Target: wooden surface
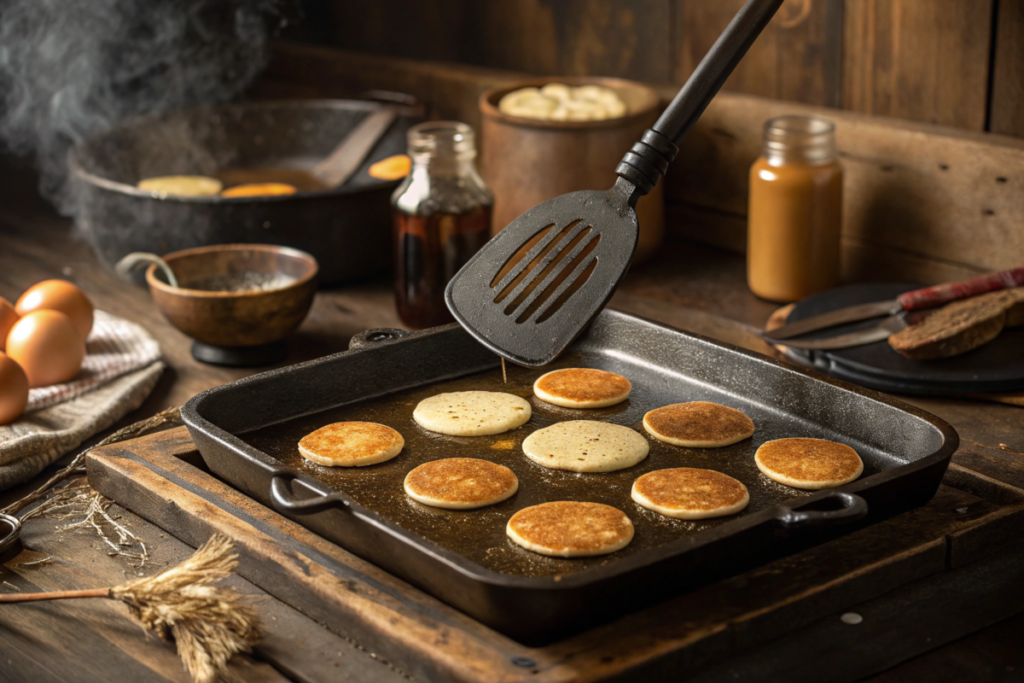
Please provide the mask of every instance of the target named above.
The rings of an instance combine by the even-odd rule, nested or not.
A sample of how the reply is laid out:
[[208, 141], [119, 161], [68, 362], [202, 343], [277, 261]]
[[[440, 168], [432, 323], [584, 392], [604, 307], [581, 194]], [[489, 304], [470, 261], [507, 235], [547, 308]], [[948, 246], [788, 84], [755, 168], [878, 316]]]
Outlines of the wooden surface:
[[[842, 76], [844, 5], [843, 0], [790, 0], [783, 5], [723, 87], [728, 91], [838, 108], [842, 101]], [[677, 2], [676, 34], [679, 50], [673, 82], [681, 84], [688, 78], [714, 42], [743, 4], [745, 0], [721, 0], [714, 2], [687, 1]], [[649, 76], [637, 74], [641, 80], [657, 80]]]
[[[910, 281], [934, 284], [1019, 265], [1024, 251], [1024, 140], [796, 104], [750, 96], [724, 93], [715, 98], [682, 145], [681, 151], [665, 178], [667, 226], [679, 236], [741, 253], [746, 248], [746, 220], [749, 167], [760, 153], [763, 124], [768, 118], [786, 114], [819, 114], [837, 123], [837, 144], [844, 169], [843, 276], [852, 280]], [[278, 43], [272, 65], [252, 94], [256, 97], [331, 97], [353, 95], [374, 87], [408, 91], [428, 104], [431, 117], [463, 120], [481, 129], [477, 98], [492, 85], [522, 78], [522, 74], [485, 70], [474, 67], [397, 59]], [[660, 87], [664, 99], [674, 97], [675, 87]]]
[[[954, 464], [937, 496], [928, 505], [818, 547], [690, 593], [549, 646], [528, 649], [475, 622], [245, 497], [195, 466], [202, 462], [183, 428], [96, 450], [88, 458], [90, 484], [189, 544], [198, 545], [214, 531], [232, 536], [242, 556], [238, 573], [315, 620], [374, 649], [409, 674], [432, 680], [527, 680], [538, 681], [673, 680], [707, 669], [745, 670], [744, 680], [776, 680], [782, 669], [798, 680], [817, 681], [821, 671], [800, 665], [765, 668], [742, 660], [745, 651], [782, 637], [792, 652], [807, 646], [786, 641], [789, 634], [892, 592], [928, 590], [925, 584], [964, 581], [959, 575], [977, 576], [974, 563], [989, 560], [1001, 568], [987, 577], [989, 599], [968, 609], [958, 604], [944, 606], [958, 616], [955, 624], [942, 624], [943, 640], [950, 640], [994, 617], [1008, 616], [1024, 607], [1024, 586], [1013, 586], [1024, 559], [1024, 546], [999, 542], [1024, 532], [1024, 491]], [[829, 662], [844, 673], [829, 680], [852, 681], [925, 649], [870, 646], [872, 656], [865, 661], [853, 641], [846, 657]], [[857, 633], [877, 640], [887, 631], [879, 627]], [[906, 628], [930, 630], [915, 616]], [[514, 663], [517, 656], [535, 663], [526, 669]], [[720, 680], [716, 674], [705, 673], [706, 680]]]
[[[1021, 136], [1020, 95], [1024, 80], [1019, 60], [1024, 41], [1019, 21], [1022, 0], [787, 0], [725, 86], [729, 91], [981, 131], [986, 130]], [[296, 27], [292, 36], [339, 48], [420, 60], [442, 60], [544, 75], [615, 76], [651, 82], [682, 84], [744, 0], [505, 0], [501, 3], [466, 0], [380, 0], [370, 3], [317, 0], [309, 3], [317, 20], [314, 25]]]
[[[762, 122], [777, 115], [823, 113], [837, 123], [836, 141], [844, 173], [843, 222], [843, 275], [849, 279], [906, 279], [931, 283], [1017, 266], [1024, 251], [1024, 232], [1018, 228], [1024, 221], [1024, 142], [1014, 139], [811, 108], [732, 94], [716, 98], [682, 146], [678, 160], [665, 179], [670, 212], [677, 201], [694, 214], [697, 220], [672, 222], [682, 235], [738, 251], [744, 251], [749, 167], [760, 151]], [[708, 232], [709, 223], [718, 229]]]
[[989, 130], [1000, 134], [1024, 137], [1024, 0], [998, 0], [995, 50], [993, 54], [992, 83]]
[[[11, 298], [41, 278], [67, 277], [81, 284], [101, 309], [136, 320], [158, 337], [170, 368], [145, 406], [122, 422], [130, 422], [186, 400], [199, 391], [247, 375], [252, 371], [205, 367], [190, 359], [189, 341], [162, 319], [144, 288], [124, 285], [98, 264], [87, 246], [73, 238], [68, 222], [35, 198], [33, 175], [22, 170], [0, 173], [0, 296]], [[11, 681], [184, 681], [183, 671], [169, 644], [144, 635], [118, 606], [92, 599], [75, 603], [44, 603], [6, 608], [0, 614], [0, 658]], [[743, 285], [744, 261], [732, 254], [670, 239], [657, 260], [632, 272], [614, 301], [614, 306], [764, 352], [772, 352], [753, 333], [776, 307], [752, 297]], [[951, 571], [934, 548], [937, 535], [891, 567], [897, 577], [904, 567], [950, 577], [947, 588], [915, 589], [878, 595], [891, 584], [835, 583], [831, 595], [855, 595], [872, 614], [872, 642], [899, 641], [885, 625], [925, 599], [938, 610], [927, 613], [924, 627], [899, 623], [898, 634], [916, 633], [909, 651], [884, 650], [869, 662], [875, 671], [958, 636], [955, 628], [977, 630], [1021, 608], [1011, 588], [991, 579], [1015, 558], [997, 553], [963, 565], [966, 575]], [[238, 586], [251, 593], [268, 625], [268, 637], [252, 659], [240, 662], [248, 680], [351, 681], [390, 683], [407, 679], [364, 635], [340, 636], [240, 578]], [[35, 518], [25, 525], [25, 554], [7, 563], [0, 578], [24, 591], [105, 586], [135, 576], [123, 558], [107, 556], [103, 543], [90, 531], [56, 533], [59, 521]], [[963, 439], [956, 463], [1024, 489], [1024, 432], [1020, 429], [1021, 409], [962, 400], [912, 399], [916, 403], [953, 423]], [[397, 325], [388, 280], [382, 279], [318, 293], [309, 318], [290, 341], [288, 363], [344, 349], [350, 335], [366, 328]], [[963, 665], [1012, 665], [1020, 651], [1010, 637], [1019, 627], [996, 625], [973, 638], [887, 671], [885, 683], [920, 680], [922, 670], [942, 682], [951, 658]], [[184, 559], [191, 548], [134, 514], [115, 506], [111, 513], [145, 540], [153, 558], [145, 571], [156, 572]], [[733, 639], [752, 644], [770, 633], [770, 622], [736, 619], [726, 631], [702, 634], [700, 647], [708, 658]], [[816, 634], [830, 634], [837, 616], [797, 613], [793, 617], [806, 625], [794, 634], [799, 653], [826, 651], [833, 647]], [[965, 550], [950, 557], [971, 559], [976, 550], [996, 551], [1005, 538], [979, 535], [965, 527], [963, 535], [945, 534], [939, 543]], [[726, 582], [712, 602], [728, 607], [733, 594], [745, 594], [742, 584]], [[672, 620], [700, 608], [684, 599], [662, 607]], [[647, 671], [675, 670], [681, 664], [668, 653]], [[786, 598], [772, 588], [755, 597], [767, 608]], [[1, 506], [48, 477], [49, 471], [27, 487], [0, 493]], [[950, 487], [955, 500], [991, 499]], [[656, 642], [678, 643], [686, 623]], [[53, 556], [53, 564], [25, 567], [23, 562]], [[591, 651], [565, 652], [572, 661], [596, 655]], [[872, 552], [849, 562], [868, 562], [879, 556]], [[650, 643], [638, 642], [637, 651], [649, 652]], [[639, 634], [651, 626], [632, 621]], [[964, 598], [962, 613], [951, 598]], [[813, 571], [806, 563], [792, 571]]]
[[896, 117], [978, 131], [985, 131], [992, 24], [993, 0], [929, 0], [925, 2], [910, 0], [860, 0], [846, 3], [843, 43], [843, 107], [858, 112]]

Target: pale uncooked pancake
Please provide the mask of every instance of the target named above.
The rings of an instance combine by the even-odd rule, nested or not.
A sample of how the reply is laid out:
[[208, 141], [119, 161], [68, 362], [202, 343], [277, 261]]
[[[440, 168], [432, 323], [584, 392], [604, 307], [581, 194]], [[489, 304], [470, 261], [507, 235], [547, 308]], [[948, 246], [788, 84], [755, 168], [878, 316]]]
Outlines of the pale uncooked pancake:
[[538, 378], [534, 384], [534, 393], [542, 401], [563, 407], [584, 409], [608, 407], [624, 401], [630, 395], [631, 383], [626, 378], [618, 374], [595, 369], [583, 368], [571, 368], [549, 372]]
[[163, 176], [144, 179], [136, 185], [139, 189], [163, 195], [188, 196], [211, 196], [219, 194], [222, 190], [223, 184], [217, 179], [205, 176], [177, 175], [175, 176]]
[[523, 451], [528, 458], [545, 467], [576, 472], [608, 472], [624, 469], [635, 465], [647, 457], [649, 450], [647, 440], [633, 429], [610, 423], [582, 420], [561, 422], [530, 434], [523, 442]]
[[759, 469], [768, 477], [783, 484], [803, 489], [823, 489], [842, 485], [857, 479], [863, 471], [863, 462], [854, 449], [846, 445], [827, 440], [808, 438], [787, 438], [767, 442], [759, 447], [755, 455], [755, 461]]
[[526, 508], [515, 513], [508, 522], [506, 530], [508, 537], [517, 544], [539, 554], [560, 557], [576, 557], [608, 554], [624, 548], [633, 539], [634, 531], [632, 521], [621, 511], [611, 506], [590, 502], [561, 501], [545, 503]]
[[726, 446], [750, 437], [755, 432], [755, 425], [747, 415], [737, 409], [711, 402], [698, 401], [675, 404], [652, 410], [645, 415], [643, 422], [646, 431], [660, 441], [679, 446], [708, 448]]
[[389, 460], [399, 454], [405, 444], [401, 434], [390, 427], [370, 422], [340, 422], [327, 425], [303, 437], [299, 443], [299, 452], [305, 458], [320, 465], [348, 467], [372, 465]]
[[640, 477], [634, 482], [631, 493], [633, 500], [642, 506], [669, 517], [684, 519], [699, 519], [723, 516], [736, 513], [745, 508], [749, 502], [749, 494], [746, 487], [739, 481], [727, 475], [711, 470], [685, 467], [653, 471]]
[[404, 487], [407, 494], [416, 501], [431, 506], [452, 509], [471, 509], [495, 504], [512, 496], [518, 489], [518, 479], [510, 468], [484, 460], [471, 458], [450, 458], [425, 463], [413, 469], [405, 478]]
[[529, 402], [518, 396], [502, 392], [464, 391], [440, 394], [423, 400], [415, 408], [413, 417], [419, 425], [430, 431], [455, 436], [476, 436], [498, 434], [521, 426], [531, 418], [531, 408]]

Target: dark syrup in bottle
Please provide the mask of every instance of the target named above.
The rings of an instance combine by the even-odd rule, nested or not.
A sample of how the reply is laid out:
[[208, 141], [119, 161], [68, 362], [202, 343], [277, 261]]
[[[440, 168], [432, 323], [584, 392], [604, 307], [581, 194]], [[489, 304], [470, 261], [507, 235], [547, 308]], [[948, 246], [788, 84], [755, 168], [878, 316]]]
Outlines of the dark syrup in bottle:
[[395, 294], [397, 311], [404, 324], [413, 328], [426, 328], [455, 321], [444, 302], [444, 289], [458, 271], [490, 238], [491, 205], [480, 205], [462, 214], [438, 213], [427, 215], [412, 215], [397, 209], [393, 209], [395, 262]]

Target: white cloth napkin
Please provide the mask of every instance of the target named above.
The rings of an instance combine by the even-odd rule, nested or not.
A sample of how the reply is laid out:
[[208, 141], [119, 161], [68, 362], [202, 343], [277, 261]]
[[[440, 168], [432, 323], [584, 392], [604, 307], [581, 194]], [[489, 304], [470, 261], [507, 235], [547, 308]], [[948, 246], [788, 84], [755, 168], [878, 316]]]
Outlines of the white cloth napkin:
[[145, 329], [136, 324], [96, 310], [93, 328], [87, 341], [87, 353], [80, 374], [68, 382], [30, 390], [28, 406], [24, 415], [12, 424], [0, 426], [0, 491], [27, 480], [98, 432], [109, 427], [129, 412], [138, 408], [154, 388], [165, 367], [158, 343]]

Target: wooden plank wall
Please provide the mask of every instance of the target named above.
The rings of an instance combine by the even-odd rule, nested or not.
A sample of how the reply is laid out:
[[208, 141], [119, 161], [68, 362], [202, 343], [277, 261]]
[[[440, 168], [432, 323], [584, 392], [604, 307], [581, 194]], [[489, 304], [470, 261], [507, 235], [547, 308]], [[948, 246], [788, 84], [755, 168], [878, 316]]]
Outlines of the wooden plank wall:
[[[744, 251], [749, 167], [759, 154], [763, 121], [785, 113], [821, 114], [837, 122], [837, 143], [845, 170], [843, 248], [844, 277], [851, 280], [906, 280], [934, 283], [964, 278], [976, 273], [1018, 266], [1024, 258], [1024, 140], [734, 93], [722, 93], [715, 99], [689, 135], [665, 180], [667, 228], [679, 236], [737, 251]], [[267, 72], [251, 94], [255, 98], [356, 96], [370, 88], [395, 89], [413, 94], [428, 106], [428, 116], [466, 121], [479, 128], [478, 96], [488, 87], [522, 78], [523, 74], [458, 64], [422, 61], [279, 43]], [[676, 93], [674, 86], [659, 86], [665, 101]]]
[[[725, 86], [730, 91], [956, 127], [1024, 137], [1024, 0], [788, 0]], [[658, 83], [682, 83], [744, 0], [503, 0], [497, 3], [474, 0], [376, 0], [367, 3], [342, 0], [306, 0], [318, 22], [314, 37], [328, 46], [399, 57], [456, 62], [536, 74], [607, 75]]]

